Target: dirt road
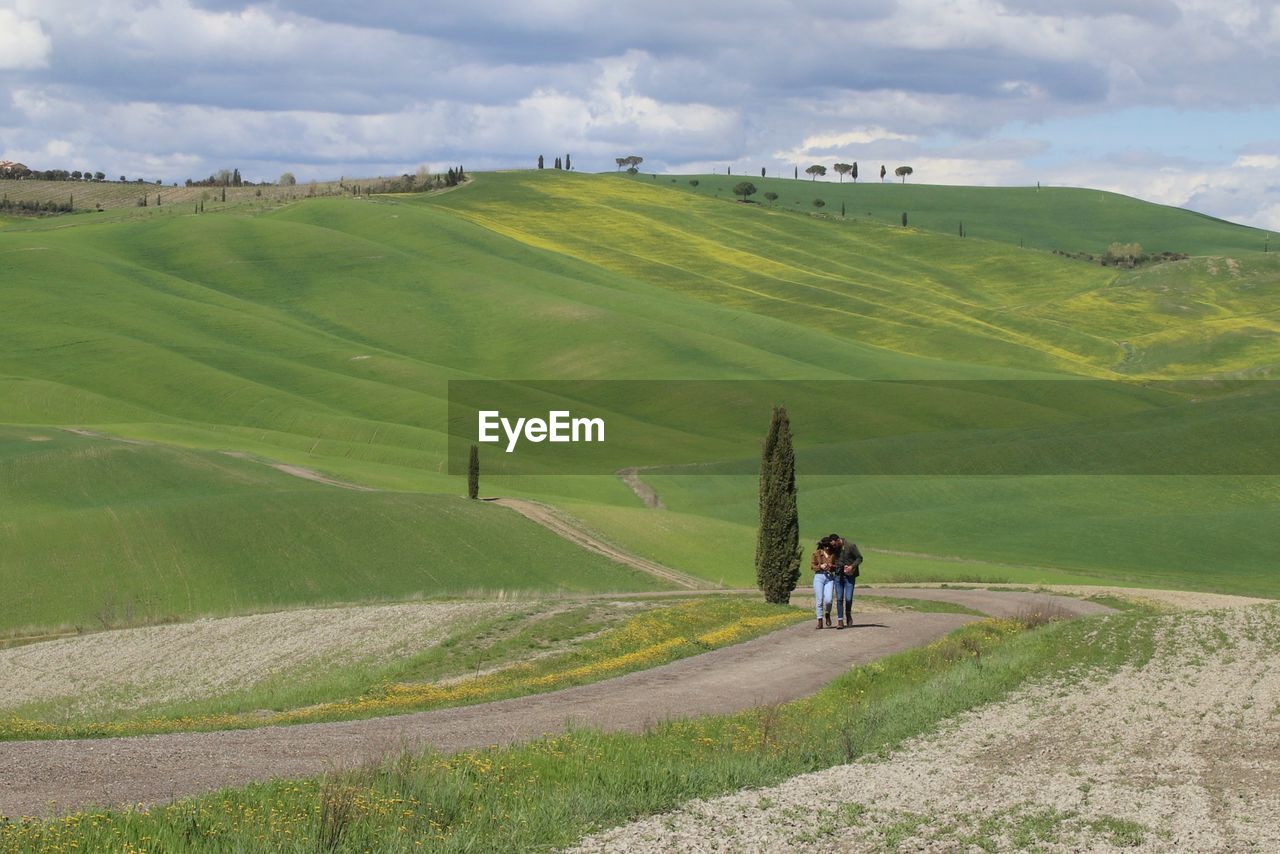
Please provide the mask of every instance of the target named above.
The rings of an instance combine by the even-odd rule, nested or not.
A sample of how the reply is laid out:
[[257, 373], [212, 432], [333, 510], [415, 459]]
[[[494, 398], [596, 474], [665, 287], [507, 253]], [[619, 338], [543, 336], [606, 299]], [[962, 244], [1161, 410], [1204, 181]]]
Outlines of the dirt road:
[[676, 585], [693, 590], [716, 588], [714, 584], [620, 549], [595, 536], [584, 528], [581, 523], [547, 505], [532, 501], [507, 498], [488, 499], [493, 503], [509, 508], [578, 546]]
[[[372, 761], [407, 748], [432, 747], [448, 751], [526, 740], [561, 731], [571, 722], [609, 730], [637, 732], [665, 719], [728, 712], [809, 695], [846, 668], [928, 643], [975, 618], [966, 615], [934, 613], [879, 613], [856, 618], [854, 630], [816, 632], [807, 622], [743, 644], [591, 685], [495, 703], [359, 721], [206, 733], [191, 733], [114, 739], [0, 743], [0, 814], [12, 816], [67, 812], [91, 806], [153, 803], [265, 778], [305, 776]], [[945, 590], [928, 592], [931, 597], [997, 613], [1016, 613], [1050, 606], [1072, 617], [1106, 611], [1101, 606], [1068, 598], [1011, 592]], [[911, 591], [893, 590], [891, 596], [910, 597]]]

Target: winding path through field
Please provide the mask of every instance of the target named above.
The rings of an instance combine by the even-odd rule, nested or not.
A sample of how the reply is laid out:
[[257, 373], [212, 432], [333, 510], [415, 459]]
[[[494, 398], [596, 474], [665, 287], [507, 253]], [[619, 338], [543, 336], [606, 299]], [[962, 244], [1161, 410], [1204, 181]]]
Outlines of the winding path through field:
[[[602, 682], [534, 696], [479, 705], [357, 721], [229, 731], [92, 740], [0, 742], [0, 815], [41, 815], [95, 806], [154, 803], [265, 778], [306, 776], [374, 761], [405, 749], [429, 747], [449, 751], [527, 740], [561, 731], [571, 722], [607, 730], [638, 732], [665, 719], [728, 712], [808, 696], [844, 669], [931, 642], [975, 618], [963, 614], [902, 612], [860, 615], [853, 630], [815, 632], [807, 622], [745, 643]], [[1076, 617], [1106, 611], [1105, 607], [1075, 599], [1017, 592], [922, 590], [929, 598], [957, 603], [999, 616], [1046, 608]], [[896, 588], [880, 594], [908, 598], [915, 592]]]
[[631, 553], [610, 544], [589, 532], [580, 522], [548, 505], [529, 500], [505, 498], [486, 499], [515, 511], [535, 523], [580, 547], [678, 586], [692, 590], [715, 589], [717, 585]]

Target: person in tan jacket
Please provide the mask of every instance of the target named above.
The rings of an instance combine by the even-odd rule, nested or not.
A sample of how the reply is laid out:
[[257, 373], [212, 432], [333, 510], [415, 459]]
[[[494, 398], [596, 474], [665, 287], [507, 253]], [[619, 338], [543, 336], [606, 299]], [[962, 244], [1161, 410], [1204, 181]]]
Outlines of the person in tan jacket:
[[823, 629], [825, 616], [825, 627], [831, 627], [831, 609], [835, 578], [834, 564], [837, 554], [831, 549], [829, 541], [825, 538], [818, 543], [817, 548], [811, 557], [811, 569], [814, 573], [813, 582], [815, 598], [815, 611], [817, 619], [816, 629]]

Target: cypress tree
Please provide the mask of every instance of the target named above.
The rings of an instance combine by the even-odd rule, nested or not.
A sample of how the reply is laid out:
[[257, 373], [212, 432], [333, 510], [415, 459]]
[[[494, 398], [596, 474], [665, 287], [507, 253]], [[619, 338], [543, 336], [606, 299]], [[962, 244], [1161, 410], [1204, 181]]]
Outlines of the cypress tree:
[[758, 585], [765, 595], [766, 603], [787, 604], [800, 576], [799, 532], [795, 475], [795, 460], [789, 418], [784, 406], [774, 408], [768, 433], [763, 447], [760, 480], [760, 522], [756, 551], [756, 569]]
[[571, 170], [571, 159], [569, 154], [566, 154], [564, 160], [564, 166], [565, 170]]
[[472, 444], [470, 447], [470, 451], [468, 471], [468, 497], [473, 500], [478, 499], [479, 485], [479, 452], [478, 445]]
[[537, 169], [544, 169], [544, 157], [540, 154], [537, 161]]

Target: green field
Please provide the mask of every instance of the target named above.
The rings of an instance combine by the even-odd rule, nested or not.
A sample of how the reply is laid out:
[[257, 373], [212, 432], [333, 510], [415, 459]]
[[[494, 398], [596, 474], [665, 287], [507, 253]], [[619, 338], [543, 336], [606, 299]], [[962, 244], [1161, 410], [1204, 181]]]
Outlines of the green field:
[[[799, 180], [733, 175], [654, 176], [642, 173], [630, 178], [641, 183], [660, 184], [698, 194], [733, 200], [733, 186], [746, 179], [759, 188], [752, 201], [774, 209], [806, 213], [817, 212], [839, 219], [841, 204], [845, 205], [845, 221], [855, 225], [869, 221], [898, 227], [905, 211], [911, 228], [958, 236], [962, 222], [968, 239], [988, 239], [1030, 248], [1101, 255], [1111, 243], [1138, 243], [1149, 253], [1172, 252], [1198, 256], [1261, 251], [1266, 245], [1266, 231], [1231, 223], [1184, 209], [1162, 206], [1112, 192], [1070, 187], [978, 187], [931, 185], [878, 179], [813, 181], [803, 175]], [[777, 193], [777, 200], [765, 200], [767, 191]], [[826, 203], [819, 209], [812, 205], [817, 197]]]
[[[9, 589], [0, 629], [100, 623], [102, 613], [153, 619], [317, 602], [518, 589], [602, 590], [653, 587], [647, 579], [578, 551], [503, 509], [464, 501], [462, 479], [446, 474], [446, 392], [449, 379], [995, 379], [1080, 376], [1129, 379], [1269, 378], [1280, 357], [1276, 341], [1280, 260], [1258, 250], [1262, 233], [1182, 211], [1089, 191], [819, 184], [827, 217], [799, 214], [783, 192], [816, 192], [804, 182], [779, 181], [777, 209], [716, 198], [717, 175], [688, 181], [544, 171], [480, 175], [459, 190], [438, 195], [308, 199], [277, 207], [242, 205], [202, 216], [124, 212], [0, 223], [0, 425], [0, 571]], [[884, 556], [868, 561], [889, 577], [985, 577], [1008, 580], [1075, 580], [1192, 587], [1274, 595], [1276, 477], [1003, 477], [846, 477], [802, 480], [803, 536], [846, 530], [866, 546], [969, 561]], [[728, 586], [751, 583], [754, 478], [652, 476], [669, 510], [648, 512], [624, 484], [609, 476], [484, 478], [484, 493], [532, 497], [563, 507], [613, 541]], [[1187, 260], [1119, 272], [1030, 247], [1098, 251], [1114, 239], [1197, 255]], [[220, 451], [309, 468], [381, 491], [363, 492], [302, 480]], [[973, 412], [1047, 410], [1042, 400], [1006, 401], [993, 390], [964, 404]], [[1160, 408], [1137, 388], [1114, 412], [1144, 419]], [[1228, 404], [1269, 418], [1272, 394], [1234, 395]], [[1082, 453], [1107, 450], [1113, 436], [1085, 430], [1076, 438]], [[909, 192], [912, 228], [891, 225], [888, 215]], [[837, 191], [867, 202], [840, 222]], [[483, 543], [522, 557], [512, 566], [490, 560]], [[63, 428], [83, 428], [143, 445], [68, 434]], [[1144, 420], [1131, 439], [1159, 439], [1156, 422]], [[964, 241], [947, 222], [967, 209]], [[730, 421], [710, 410], [710, 428]]]
[[[6, 519], [0, 530], [0, 574], [9, 590], [0, 618], [0, 636], [63, 626], [89, 630], [206, 615], [261, 611], [317, 602], [353, 602], [433, 596], [530, 591], [588, 592], [655, 589], [654, 580], [573, 546], [503, 508], [453, 496], [402, 492], [361, 492], [310, 482], [249, 460], [161, 445], [138, 445], [47, 430], [0, 429], [0, 488]], [[494, 560], [487, 545], [496, 538], [519, 560]]]

